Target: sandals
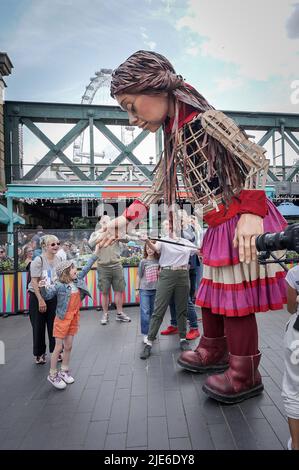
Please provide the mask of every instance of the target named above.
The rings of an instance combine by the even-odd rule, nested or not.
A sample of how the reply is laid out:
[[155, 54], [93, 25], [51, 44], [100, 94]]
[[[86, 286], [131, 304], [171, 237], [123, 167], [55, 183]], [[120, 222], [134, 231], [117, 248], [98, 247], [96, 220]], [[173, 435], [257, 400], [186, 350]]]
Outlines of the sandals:
[[[46, 354], [44, 354], [40, 356], [36, 356], [35, 359], [35, 363], [38, 364], [45, 364], [47, 362], [46, 359]], [[63, 353], [60, 353], [58, 357], [58, 362], [62, 362], [63, 360]]]
[[44, 354], [40, 356], [36, 356], [35, 361], [36, 364], [45, 364], [46, 362], [46, 354]]

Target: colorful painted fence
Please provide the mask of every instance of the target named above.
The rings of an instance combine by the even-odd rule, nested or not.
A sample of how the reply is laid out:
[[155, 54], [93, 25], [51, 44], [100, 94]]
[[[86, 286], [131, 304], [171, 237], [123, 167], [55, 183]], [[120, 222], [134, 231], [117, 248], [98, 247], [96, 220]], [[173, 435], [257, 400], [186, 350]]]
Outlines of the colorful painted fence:
[[[14, 298], [14, 275], [12, 274], [0, 273], [0, 314], [11, 313], [15, 311]], [[123, 296], [124, 304], [134, 304], [139, 303], [139, 297], [135, 295], [135, 290], [137, 274], [137, 267], [124, 267], [124, 276], [126, 284], [126, 289]], [[101, 295], [97, 287], [98, 282], [96, 269], [92, 269], [88, 274], [86, 280], [87, 285], [92, 295], [92, 298], [86, 297], [83, 302], [82, 308], [95, 308], [101, 305]], [[27, 272], [18, 272], [18, 311], [28, 310], [28, 294], [26, 289], [27, 281]], [[111, 295], [111, 301], [115, 300], [114, 299], [113, 289]]]
[[8, 274], [0, 274], [0, 313], [10, 313], [15, 311], [14, 290], [14, 274], [10, 274], [6, 273]]

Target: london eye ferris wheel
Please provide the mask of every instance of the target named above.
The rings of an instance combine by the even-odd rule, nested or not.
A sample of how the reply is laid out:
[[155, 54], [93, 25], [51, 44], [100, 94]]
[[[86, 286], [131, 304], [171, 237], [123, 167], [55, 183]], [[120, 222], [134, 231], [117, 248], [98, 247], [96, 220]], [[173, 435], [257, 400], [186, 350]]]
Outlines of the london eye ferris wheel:
[[[90, 78], [90, 82], [86, 87], [80, 103], [82, 104], [115, 105], [115, 101], [110, 95], [110, 89], [112, 69], [102, 68], [99, 71], [95, 72], [95, 76]], [[84, 151], [84, 132], [74, 141], [73, 148], [73, 163], [88, 163], [90, 156], [89, 151]], [[121, 126], [120, 130], [121, 136], [120, 134], [121, 141], [126, 145], [134, 139], [135, 126]], [[99, 152], [95, 152], [95, 158], [105, 159], [106, 156], [110, 161], [115, 155], [116, 149], [108, 145], [104, 146]]]

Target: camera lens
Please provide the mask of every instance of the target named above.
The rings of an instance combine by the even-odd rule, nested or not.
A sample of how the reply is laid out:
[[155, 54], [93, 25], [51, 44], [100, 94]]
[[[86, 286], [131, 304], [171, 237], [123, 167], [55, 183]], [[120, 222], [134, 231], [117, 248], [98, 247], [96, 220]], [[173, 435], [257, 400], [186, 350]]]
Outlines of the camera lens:
[[260, 235], [256, 238], [256, 245], [257, 251], [274, 251], [283, 250], [288, 248], [288, 238], [286, 237], [284, 232], [280, 232], [276, 233], [267, 233]]

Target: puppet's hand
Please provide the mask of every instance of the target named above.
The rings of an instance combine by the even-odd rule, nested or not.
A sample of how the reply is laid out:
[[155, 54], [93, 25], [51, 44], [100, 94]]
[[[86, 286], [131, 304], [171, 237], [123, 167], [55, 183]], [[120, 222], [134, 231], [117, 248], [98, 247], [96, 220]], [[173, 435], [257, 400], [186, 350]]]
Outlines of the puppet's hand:
[[239, 247], [239, 258], [241, 263], [245, 261], [248, 265], [251, 261], [255, 261], [257, 257], [256, 245], [255, 244], [256, 240], [256, 236], [263, 233], [263, 219], [259, 216], [252, 214], [242, 214], [239, 220], [237, 225], [233, 242], [234, 248]]
[[97, 243], [98, 247], [101, 248], [106, 247], [112, 244], [115, 240], [119, 238], [119, 233], [124, 232], [126, 228], [127, 223], [127, 219], [123, 216], [121, 216], [111, 221], [107, 225], [106, 229], [101, 233]]

